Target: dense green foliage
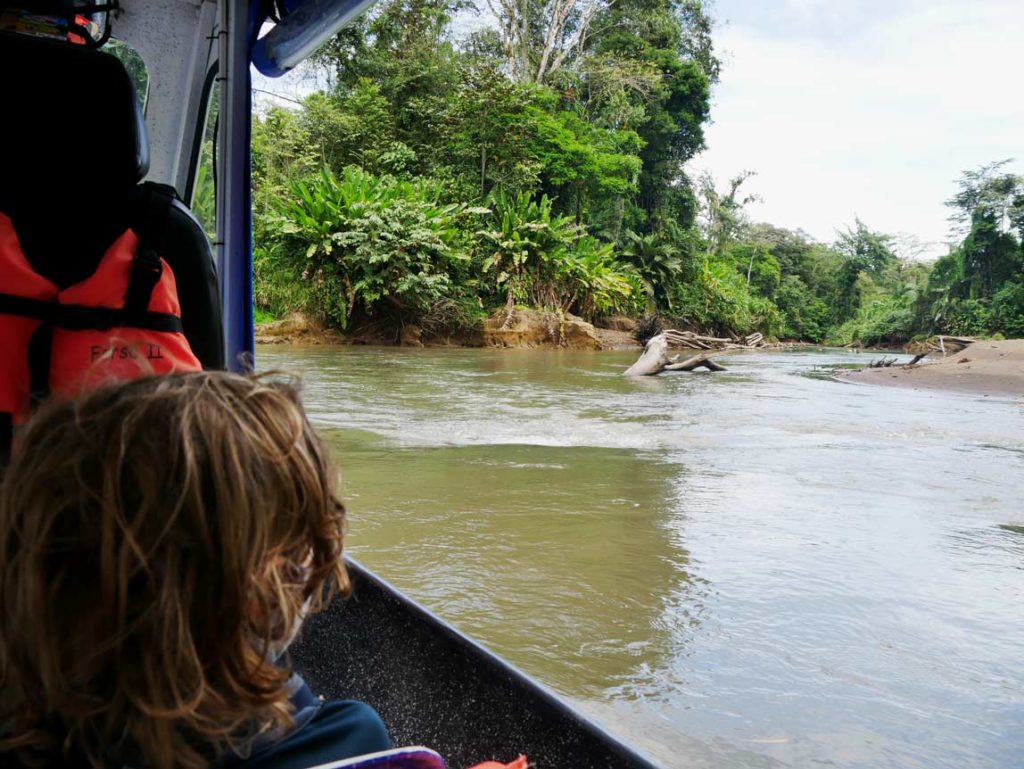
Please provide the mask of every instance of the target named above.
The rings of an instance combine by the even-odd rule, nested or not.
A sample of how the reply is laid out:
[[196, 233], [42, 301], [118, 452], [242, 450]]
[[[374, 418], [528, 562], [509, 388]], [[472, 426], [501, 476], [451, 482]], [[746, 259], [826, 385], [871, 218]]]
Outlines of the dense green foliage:
[[398, 318], [427, 316], [457, 297], [465, 262], [469, 262], [457, 224], [462, 211], [461, 205], [441, 203], [437, 184], [399, 180], [388, 176], [375, 176], [358, 167], [349, 165], [338, 178], [326, 169], [311, 181], [295, 180], [277, 207], [278, 252], [287, 268], [298, 269], [303, 288], [327, 319], [344, 329], [355, 311], [369, 312], [378, 304], [386, 303]]
[[662, 316], [662, 322], [721, 334], [760, 331], [769, 336], [841, 343], [898, 344], [917, 334], [939, 332], [1024, 334], [1024, 181], [996, 164], [965, 174], [952, 206], [960, 243], [931, 268], [859, 220], [826, 245], [801, 233], [748, 221], [745, 171], [720, 189], [712, 178], [689, 179], [683, 165], [702, 149], [712, 87], [721, 73], [710, 43], [711, 21], [699, 0], [533, 0], [529, 3], [485, 2], [494, 25], [454, 43], [452, 18], [475, 7], [461, 0], [387, 0], [369, 16], [342, 33], [317, 57], [321, 82], [330, 84], [295, 107], [268, 109], [255, 120], [253, 142], [257, 306], [274, 316], [301, 309], [342, 328], [369, 321], [393, 330], [411, 322], [431, 332], [473, 326], [482, 315], [523, 304], [592, 319], [619, 313]]

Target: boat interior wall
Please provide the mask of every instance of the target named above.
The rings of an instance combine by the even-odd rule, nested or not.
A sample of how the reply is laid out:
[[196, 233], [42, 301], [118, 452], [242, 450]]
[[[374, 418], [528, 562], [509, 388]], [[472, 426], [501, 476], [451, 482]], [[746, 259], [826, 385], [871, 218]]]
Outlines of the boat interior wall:
[[190, 188], [202, 133], [196, 126], [204, 126], [209, 103], [207, 86], [211, 69], [215, 64], [219, 53], [216, 33], [218, 10], [215, 0], [124, 0], [121, 10], [112, 23], [113, 35], [135, 49], [145, 62], [150, 79], [145, 115], [150, 141], [150, 180], [168, 184], [183, 192]]
[[169, 201], [169, 194], [137, 184], [147, 171], [147, 137], [134, 87], [122, 63], [110, 54], [53, 41], [4, 35], [0, 45], [0, 93], [7, 115], [18, 117], [0, 121], [0, 144], [5, 150], [4, 170], [0, 177], [0, 210], [11, 216], [24, 254], [35, 270], [63, 288], [92, 275], [107, 249], [126, 229], [151, 223], [159, 211], [160, 232], [155, 234], [157, 250], [175, 273], [184, 333], [205, 368], [223, 368], [224, 358], [219, 295], [211, 246], [201, 227], [183, 204]]

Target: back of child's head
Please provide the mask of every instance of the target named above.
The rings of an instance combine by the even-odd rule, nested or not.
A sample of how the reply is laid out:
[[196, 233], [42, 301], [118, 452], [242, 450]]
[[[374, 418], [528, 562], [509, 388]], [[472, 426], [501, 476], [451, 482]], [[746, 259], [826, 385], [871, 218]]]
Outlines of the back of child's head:
[[271, 379], [214, 372], [148, 378], [102, 388], [76, 399], [45, 404], [19, 437], [0, 494], [0, 751], [24, 765], [80, 761], [97, 766], [131, 764], [163, 769], [204, 766], [226, 750], [243, 748], [248, 738], [289, 724], [286, 684], [290, 671], [271, 662], [289, 641], [307, 605], [315, 612], [335, 589], [348, 590], [342, 558], [344, 513], [326, 451], [304, 415], [294, 386]]

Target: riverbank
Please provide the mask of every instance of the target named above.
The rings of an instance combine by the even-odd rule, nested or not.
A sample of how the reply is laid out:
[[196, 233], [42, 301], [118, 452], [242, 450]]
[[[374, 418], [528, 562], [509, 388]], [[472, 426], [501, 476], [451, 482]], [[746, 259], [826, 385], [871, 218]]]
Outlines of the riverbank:
[[838, 372], [837, 377], [846, 381], [867, 384], [878, 384], [919, 389], [936, 389], [988, 395], [1005, 395], [1024, 396], [1024, 339], [999, 340], [983, 340], [975, 342], [959, 352], [931, 362], [881, 368], [869, 368]]
[[607, 319], [598, 326], [568, 314], [562, 316], [525, 308], [517, 308], [509, 320], [503, 311], [486, 318], [478, 330], [432, 333], [415, 325], [407, 325], [399, 329], [386, 328], [374, 323], [355, 324], [350, 330], [344, 333], [315, 322], [300, 314], [256, 326], [255, 335], [257, 344], [332, 345], [370, 345], [416, 347], [487, 347], [528, 349], [541, 348], [557, 348], [579, 350], [615, 350], [636, 349], [640, 347], [634, 335], [636, 321], [619, 315]]

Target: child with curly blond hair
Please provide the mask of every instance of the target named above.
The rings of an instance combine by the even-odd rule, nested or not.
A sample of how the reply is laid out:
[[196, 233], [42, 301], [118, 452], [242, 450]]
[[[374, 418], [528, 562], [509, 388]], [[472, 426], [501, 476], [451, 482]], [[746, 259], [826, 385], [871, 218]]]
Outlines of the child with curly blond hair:
[[343, 560], [345, 514], [327, 452], [305, 416], [294, 385], [271, 378], [212, 372], [152, 377], [106, 386], [72, 399], [46, 403], [18, 437], [0, 493], [0, 765], [29, 767], [73, 766], [178, 769], [229, 767], [292, 769], [386, 749], [391, 742], [376, 712], [360, 702], [320, 702], [290, 670], [285, 652], [307, 613], [319, 611], [334, 594], [350, 589]]

